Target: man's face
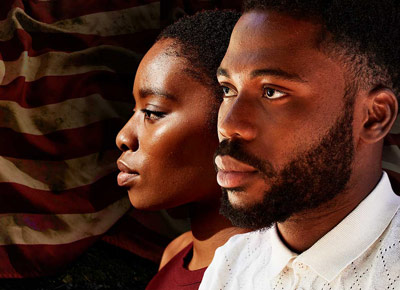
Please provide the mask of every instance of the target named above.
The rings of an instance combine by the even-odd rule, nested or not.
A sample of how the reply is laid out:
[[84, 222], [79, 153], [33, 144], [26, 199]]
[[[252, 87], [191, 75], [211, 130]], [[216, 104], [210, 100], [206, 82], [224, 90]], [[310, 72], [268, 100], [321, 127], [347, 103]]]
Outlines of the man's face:
[[321, 28], [318, 24], [302, 21], [274, 12], [251, 12], [243, 15], [234, 29], [229, 47], [218, 71], [218, 79], [224, 90], [225, 98], [220, 108], [218, 124], [219, 138], [221, 143], [215, 160], [218, 170], [218, 181], [224, 192], [221, 210], [235, 225], [254, 229], [268, 227], [275, 222], [282, 222], [297, 214], [306, 214], [307, 210], [322, 205], [345, 190], [350, 177], [354, 151], [353, 136], [353, 112], [355, 93], [345, 82], [345, 70], [339, 61], [325, 54], [319, 49]]

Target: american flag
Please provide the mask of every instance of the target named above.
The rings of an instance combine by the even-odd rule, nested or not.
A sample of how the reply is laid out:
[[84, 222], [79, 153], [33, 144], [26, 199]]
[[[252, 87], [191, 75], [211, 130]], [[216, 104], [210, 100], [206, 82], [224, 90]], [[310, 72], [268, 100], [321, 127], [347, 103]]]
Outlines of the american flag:
[[130, 208], [126, 191], [116, 185], [116, 159], [120, 155], [115, 145], [115, 136], [131, 114], [133, 107], [131, 91], [135, 70], [142, 56], [151, 45], [160, 28], [160, 2], [150, 0], [74, 0], [1, 0], [0, 8], [0, 278], [32, 277], [50, 274], [74, 260], [116, 223]]

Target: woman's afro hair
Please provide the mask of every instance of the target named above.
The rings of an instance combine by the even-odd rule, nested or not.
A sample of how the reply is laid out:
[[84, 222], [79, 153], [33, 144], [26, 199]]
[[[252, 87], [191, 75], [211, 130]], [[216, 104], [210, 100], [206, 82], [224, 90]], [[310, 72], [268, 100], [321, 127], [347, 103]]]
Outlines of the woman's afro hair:
[[192, 16], [186, 16], [182, 18], [175, 23], [165, 28], [158, 37], [157, 41], [165, 39], [173, 39], [179, 48], [177, 53], [188, 60], [193, 70], [197, 72], [197, 78], [201, 78], [202, 81], [213, 88], [218, 96], [222, 96], [222, 92], [218, 85], [216, 78], [216, 72], [224, 56], [227, 49], [232, 31], [240, 16], [240, 13], [228, 10], [212, 10], [200, 12]]

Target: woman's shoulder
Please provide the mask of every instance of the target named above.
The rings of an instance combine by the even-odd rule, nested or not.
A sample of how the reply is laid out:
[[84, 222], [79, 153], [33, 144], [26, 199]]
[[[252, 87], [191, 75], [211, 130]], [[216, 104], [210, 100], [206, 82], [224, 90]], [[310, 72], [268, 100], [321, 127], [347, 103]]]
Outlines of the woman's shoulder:
[[182, 234], [169, 243], [167, 247], [165, 249], [162, 256], [160, 264], [159, 269], [160, 270], [175, 256], [191, 243], [193, 242], [193, 238], [191, 230]]

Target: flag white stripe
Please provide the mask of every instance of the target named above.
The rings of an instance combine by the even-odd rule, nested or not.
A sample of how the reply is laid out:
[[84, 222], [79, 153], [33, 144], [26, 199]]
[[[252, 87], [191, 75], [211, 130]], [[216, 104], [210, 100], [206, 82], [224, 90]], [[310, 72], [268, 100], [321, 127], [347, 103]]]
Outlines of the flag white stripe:
[[30, 109], [21, 107], [18, 103], [11, 101], [0, 101], [0, 127], [9, 128], [17, 132], [35, 135], [41, 135], [50, 133], [61, 130], [78, 128], [83, 127], [96, 122], [112, 118], [128, 117], [132, 112], [131, 107], [125, 103], [121, 102], [105, 100], [100, 94], [94, 94], [86, 97], [66, 100], [66, 101]]
[[116, 11], [93, 13], [70, 19], [64, 20], [49, 24], [38, 21], [26, 14], [24, 10], [18, 7], [10, 10], [8, 17], [4, 20], [0, 21], [0, 41], [6, 41], [11, 39], [14, 35], [16, 29], [21, 29], [30, 32], [61, 33], [95, 34], [101, 36], [109, 36], [127, 34], [131, 34], [151, 29], [160, 29], [160, 2], [155, 2], [145, 5], [143, 5]]
[[122, 73], [132, 73], [132, 71], [138, 64], [142, 56], [130, 50], [115, 46], [103, 45], [75, 52], [68, 53], [64, 52], [49, 52], [38, 56], [32, 57], [28, 56], [28, 52], [24, 51], [20, 56], [18, 60], [12, 61], [0, 61], [0, 85], [7, 85], [18, 77], [25, 77], [25, 82], [32, 82], [46, 76], [63, 76], [80, 74], [95, 71], [106, 71]]
[[93, 154], [78, 158], [58, 161], [29, 160], [0, 156], [0, 182], [11, 182], [20, 184], [35, 189], [42, 190], [61, 191], [91, 184], [116, 170], [116, 161], [120, 154], [119, 150], [110, 150], [105, 152]]
[[[125, 197], [120, 200], [97, 212], [84, 214], [63, 214], [45, 215], [16, 213], [0, 215], [0, 245], [9, 245], [13, 244], [30, 245], [37, 245], [41, 244], [56, 245], [71, 243], [85, 238], [102, 234], [108, 230], [122, 215], [128, 211], [130, 207], [129, 198]], [[48, 227], [43, 229], [44, 226]]]
[[393, 171], [397, 173], [400, 173], [400, 166], [399, 166], [395, 164], [383, 161], [382, 160], [382, 165], [383, 169], [387, 169]]

